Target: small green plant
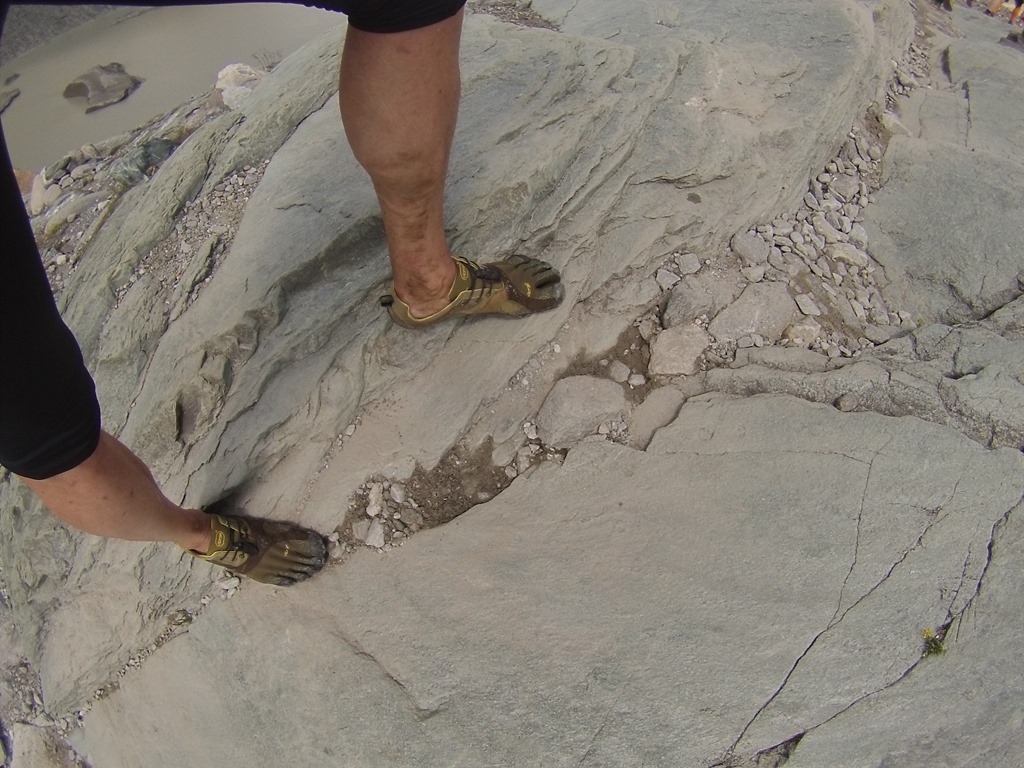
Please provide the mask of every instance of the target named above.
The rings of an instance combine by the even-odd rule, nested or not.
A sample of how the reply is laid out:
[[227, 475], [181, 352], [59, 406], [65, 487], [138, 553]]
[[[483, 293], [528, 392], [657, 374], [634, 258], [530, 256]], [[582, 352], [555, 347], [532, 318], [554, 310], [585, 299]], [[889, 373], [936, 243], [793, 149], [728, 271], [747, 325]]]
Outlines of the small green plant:
[[924, 641], [923, 652], [924, 656], [942, 655], [945, 651], [943, 640], [944, 633], [940, 635], [930, 628], [926, 628], [923, 632], [923, 637]]
[[261, 48], [253, 52], [252, 56], [260, 68], [269, 73], [281, 62], [282, 58], [281, 52], [277, 50], [272, 51], [264, 48]]

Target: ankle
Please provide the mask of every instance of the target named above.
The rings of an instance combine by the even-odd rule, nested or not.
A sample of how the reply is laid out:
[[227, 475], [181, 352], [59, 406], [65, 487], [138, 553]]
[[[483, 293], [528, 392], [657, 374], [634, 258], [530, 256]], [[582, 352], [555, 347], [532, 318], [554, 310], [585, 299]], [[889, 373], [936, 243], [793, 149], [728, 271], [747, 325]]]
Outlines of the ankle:
[[417, 274], [395, 276], [395, 295], [409, 307], [416, 316], [426, 316], [442, 309], [449, 304], [451, 290], [456, 281], [457, 269], [454, 261], [449, 257], [433, 271]]
[[201, 554], [208, 554], [211, 540], [211, 530], [210, 517], [200, 509], [186, 509], [182, 511], [185, 516], [185, 526], [180, 537], [175, 539], [175, 543], [184, 549]]

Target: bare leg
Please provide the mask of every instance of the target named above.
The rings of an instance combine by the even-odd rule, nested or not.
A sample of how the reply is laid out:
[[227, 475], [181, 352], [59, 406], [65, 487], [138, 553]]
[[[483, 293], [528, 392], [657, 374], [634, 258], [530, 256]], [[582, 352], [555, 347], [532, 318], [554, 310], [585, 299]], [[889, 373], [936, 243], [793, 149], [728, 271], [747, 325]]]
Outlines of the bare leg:
[[391, 34], [370, 33], [349, 27], [340, 70], [340, 103], [343, 124], [355, 157], [370, 175], [381, 207], [397, 295], [420, 317], [432, 314], [448, 304], [447, 295], [456, 275], [444, 232], [443, 201], [446, 175], [457, 116], [460, 93], [459, 49], [463, 12], [447, 20], [421, 29]]
[[210, 518], [200, 510], [181, 508], [164, 496], [146, 465], [126, 447], [104, 431], [98, 446], [90, 458], [73, 469], [44, 480], [21, 479], [57, 517], [77, 529], [99, 536], [138, 541], [164, 541], [173, 542], [184, 548], [206, 553], [211, 534]]

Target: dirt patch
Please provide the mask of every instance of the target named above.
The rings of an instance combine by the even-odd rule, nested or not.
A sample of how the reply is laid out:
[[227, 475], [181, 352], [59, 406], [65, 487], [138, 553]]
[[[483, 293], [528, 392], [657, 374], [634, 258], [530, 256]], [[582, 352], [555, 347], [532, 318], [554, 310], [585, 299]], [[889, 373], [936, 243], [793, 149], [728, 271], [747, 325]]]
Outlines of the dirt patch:
[[621, 333], [612, 349], [598, 354], [581, 353], [568, 366], [561, 378], [580, 375], [602, 378], [609, 378], [610, 367], [616, 362], [625, 365], [631, 373], [639, 373], [644, 375], [645, 383], [641, 385], [624, 385], [627, 397], [633, 405], [642, 402], [652, 387], [652, 382], [646, 377], [651, 355], [649, 345], [636, 325], [632, 325]]
[[418, 466], [406, 484], [410, 495], [418, 501], [424, 520], [424, 527], [435, 527], [451, 521], [475, 505], [488, 501], [507, 488], [511, 481], [502, 467], [495, 466], [491, 461], [493, 444], [488, 440], [472, 452], [458, 445], [445, 454], [436, 467], [429, 471]]
[[331, 561], [342, 562], [353, 552], [364, 547], [386, 551], [401, 545], [411, 536], [421, 530], [440, 526], [458, 517], [474, 506], [491, 500], [505, 489], [517, 475], [533, 464], [549, 458], [539, 446], [527, 446], [535, 449], [521, 451], [514, 466], [505, 467], [496, 465], [492, 462], [493, 444], [489, 439], [474, 450], [460, 444], [448, 450], [434, 468], [428, 469], [418, 465], [408, 480], [401, 481], [379, 476], [370, 477], [356, 492], [351, 501], [345, 521], [329, 538]]
[[526, 27], [544, 28], [558, 31], [556, 26], [529, 7], [529, 1], [521, 2], [514, 0], [477, 0], [469, 5], [472, 11], [492, 15], [504, 21]]

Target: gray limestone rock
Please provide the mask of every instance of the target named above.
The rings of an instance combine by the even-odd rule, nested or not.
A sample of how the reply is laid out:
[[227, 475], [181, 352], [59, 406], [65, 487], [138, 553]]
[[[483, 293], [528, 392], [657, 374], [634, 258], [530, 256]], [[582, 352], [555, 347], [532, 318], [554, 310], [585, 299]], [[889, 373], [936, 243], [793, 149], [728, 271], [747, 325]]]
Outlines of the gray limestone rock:
[[684, 276], [681, 282], [673, 288], [663, 314], [663, 323], [666, 328], [690, 324], [701, 315], [714, 316], [736, 299], [742, 291], [746, 281], [737, 280], [736, 276], [725, 272], [707, 269], [693, 275]]
[[613, 360], [609, 365], [607, 371], [610, 379], [620, 384], [625, 383], [629, 377], [631, 372], [628, 366], [618, 360]]
[[642, 450], [646, 448], [656, 431], [674, 420], [687, 396], [676, 387], [664, 386], [651, 391], [639, 406], [634, 409], [628, 422], [629, 442], [631, 446]]
[[[237, 113], [222, 114], [191, 133], [148, 181], [111, 200], [60, 301], [93, 369], [101, 372], [106, 426], [142, 455], [172, 498], [198, 507], [232, 491], [251, 515], [293, 514], [299, 521], [328, 531], [342, 523], [345, 496], [384, 466], [398, 474], [433, 465], [473, 425], [497, 439], [519, 434], [524, 415], [538, 408], [551, 382], [537, 374], [512, 405], [498, 401], [514, 378], [567, 325], [613, 341], [635, 318], [604, 309], [656, 301], [657, 284], [635, 284], [623, 274], [650, 274], [676, 249], [722, 254], [726, 234], [748, 229], [754, 215], [788, 209], [798, 201], [810, 168], [819, 168], [868, 102], [882, 97], [891, 58], [906, 48], [914, 27], [905, 2], [882, 0], [839, 14], [831, 4], [752, 6], [738, 30], [733, 9], [658, 2], [638, 10], [616, 3], [561, 4], [544, 1], [535, 10], [564, 25], [561, 32], [512, 26], [478, 13], [468, 17], [463, 48], [464, 88], [448, 190], [447, 223], [454, 251], [477, 257], [519, 249], [548, 258], [566, 275], [567, 301], [560, 309], [517, 323], [483, 318], [412, 333], [390, 325], [376, 301], [389, 273], [374, 193], [344, 142], [334, 101], [341, 32], [336, 29], [285, 61], [261, 82]], [[0, 489], [0, 560], [26, 653], [40, 673], [48, 709], [73, 711], [116, 676], [126, 657], [155, 641], [171, 612], [199, 601], [212, 570], [170, 547], [95, 540], [58, 526], [17, 486], [5, 481]], [[230, 246], [192, 303], [153, 341], [160, 323], [136, 325], [148, 291], [117, 304], [145, 254], [173, 233], [178, 214], [241, 167], [272, 158]], [[676, 285], [671, 303], [715, 315], [737, 295], [745, 280], [712, 265]], [[263, 616], [277, 640], [258, 649], [285, 669], [282, 600]], [[187, 761], [178, 744], [167, 751], [152, 746], [135, 766]], [[254, 590], [211, 608], [211, 627], [248, 600], [263, 601]], [[214, 750], [223, 720], [194, 713], [212, 732], [197, 734], [195, 743]], [[221, 683], [209, 668], [204, 683], [185, 685], [197, 701]], [[289, 599], [285, 612], [301, 608], [306, 628], [319, 608]], [[156, 665], [172, 664], [178, 653], [170, 642]], [[380, 670], [369, 656], [360, 655], [354, 670]], [[135, 711], [119, 718], [126, 733], [140, 721]], [[449, 397], [470, 382], [472, 397]], [[698, 294], [682, 302], [689, 280]], [[339, 439], [357, 419], [360, 430]], [[284, 762], [302, 762], [301, 748]], [[548, 498], [545, 513], [562, 503]], [[619, 295], [605, 289], [623, 281]]]
[[[876, 194], [877, 203], [866, 210], [864, 226], [869, 238], [871, 255], [885, 269], [889, 302], [929, 322], [961, 322], [985, 316], [1021, 294], [1016, 278], [1024, 267], [1024, 252], [1018, 223], [1003, 212], [1024, 209], [1024, 174], [1008, 172], [1004, 156], [952, 146], [943, 148], [943, 163], [934, 162], [935, 150], [931, 143], [917, 139], [894, 137], [886, 156], [884, 186]], [[961, 216], [961, 204], [964, 199], [1001, 201], [999, 206], [982, 206], [967, 217]], [[957, 227], [936, 227], [936, 221], [957, 220]]]
[[371, 520], [364, 540], [367, 546], [378, 549], [383, 548], [385, 544], [384, 528], [381, 520], [376, 518]]
[[809, 347], [820, 336], [822, 329], [821, 325], [811, 317], [806, 317], [801, 320], [788, 326], [783, 333], [783, 338], [795, 345], [805, 348]]
[[947, 50], [949, 78], [966, 101], [970, 117], [970, 128], [967, 132], [965, 146], [970, 149], [992, 153], [1002, 156], [1008, 146], [1020, 146], [1024, 141], [1024, 127], [1019, 119], [1019, 106], [1024, 95], [1024, 85], [1020, 80], [1020, 52], [1000, 45], [994, 38], [982, 41], [953, 40]]
[[829, 244], [839, 243], [844, 239], [843, 235], [823, 216], [816, 214], [812, 218], [812, 224], [816, 233]]
[[[389, 557], [364, 551], [286, 596], [254, 588], [210, 606], [206, 615], [93, 706], [74, 742], [94, 765], [314, 764], [331, 755], [357, 755], [362, 766], [424, 766], [455, 758], [476, 764], [708, 766], [730, 753], [737, 762], [807, 732], [809, 766], [850, 764], [848, 756], [904, 748], [914, 760], [943, 753], [966, 765], [980, 741], [961, 724], [983, 722], [989, 756], [1007, 755], [1019, 741], [1015, 692], [1024, 683], [1014, 641], [1021, 597], [1019, 570], [1024, 460], [1017, 451], [989, 451], [945, 428], [911, 419], [847, 413], [785, 397], [689, 400], [673, 423], [659, 430], [645, 453], [600, 441], [571, 449], [563, 466], [548, 464], [445, 527], [416, 535]], [[947, 627], [945, 656], [925, 657], [922, 631]]]
[[353, 522], [351, 530], [353, 537], [362, 542], [366, 543], [370, 532], [371, 520], [363, 518]]
[[678, 256], [676, 260], [680, 273], [683, 276], [697, 273], [702, 268], [703, 264], [697, 255], [692, 253], [685, 253]]
[[846, 264], [855, 266], [859, 268], [865, 268], [871, 265], [871, 260], [868, 254], [851, 244], [842, 242], [838, 242], [826, 248], [825, 255], [829, 257], [834, 261], [844, 262]]
[[680, 276], [671, 270], [662, 268], [657, 271], [656, 276], [656, 281], [661, 289], [664, 291], [670, 291], [680, 280]]
[[793, 347], [767, 346], [769, 347], [755, 348], [737, 350], [732, 368], [741, 368], [747, 365], [756, 365], [775, 370], [792, 371], [807, 373], [822, 373], [829, 370], [829, 359], [823, 355], [803, 348]]
[[914, 673], [903, 681], [864, 700], [803, 738], [787, 765], [800, 768], [845, 764], [851, 755], [858, 755], [857, 765], [899, 765], [908, 768], [925, 768], [944, 763], [951, 765], [1016, 765], [1024, 751], [1024, 734], [1019, 726], [1018, 692], [1020, 684], [1014, 632], [1003, 618], [1020, 614], [1024, 607], [1019, 569], [1015, 566], [1024, 556], [1024, 508], [1018, 505], [998, 523], [991, 539], [992, 555], [984, 575], [984, 589], [976, 592], [969, 615], [956, 616], [941, 645], [943, 652], [924, 659]]
[[759, 282], [764, 279], [766, 271], [765, 265], [758, 265], [741, 269], [741, 273], [749, 282], [754, 283]]
[[552, 388], [537, 416], [536, 422], [539, 436], [543, 443], [554, 448], [564, 448], [595, 432], [602, 423], [621, 418], [630, 410], [622, 386], [614, 381], [587, 376], [572, 376], [561, 380]]
[[760, 392], [788, 393], [819, 402], [836, 403], [845, 410], [866, 410], [898, 416], [910, 414], [936, 423], [954, 425], [965, 434], [986, 446], [1024, 448], [1024, 298], [1018, 299], [982, 323], [954, 328], [934, 324], [897, 338], [860, 357], [860, 362], [808, 377], [808, 369], [783, 357], [769, 368], [763, 359], [737, 356], [737, 368], [709, 371], [706, 385], [713, 390], [749, 396]]
[[692, 324], [686, 325], [675, 325], [658, 334], [652, 343], [649, 373], [654, 376], [663, 375], [694, 375], [701, 371], [700, 363], [704, 352], [713, 341], [701, 326]]
[[801, 313], [806, 316], [821, 316], [822, 310], [817, 304], [812, 296], [808, 294], [797, 294], [794, 298]]
[[[63, 768], [68, 764], [64, 758], [63, 751], [55, 740], [52, 732], [47, 729], [23, 723], [14, 723], [10, 725], [9, 736], [12, 748], [11, 768]], [[4, 751], [0, 746], [0, 755]]]
[[758, 233], [742, 232], [733, 236], [730, 242], [732, 249], [741, 259], [746, 267], [753, 266], [766, 263], [769, 255], [769, 245]]
[[829, 191], [842, 201], [847, 202], [856, 198], [859, 194], [859, 180], [853, 175], [840, 174], [828, 184]]
[[784, 283], [758, 283], [748, 285], [738, 299], [716, 315], [709, 325], [709, 333], [719, 342], [734, 341], [747, 334], [757, 334], [772, 342], [781, 338], [783, 332], [799, 315], [798, 308]]

